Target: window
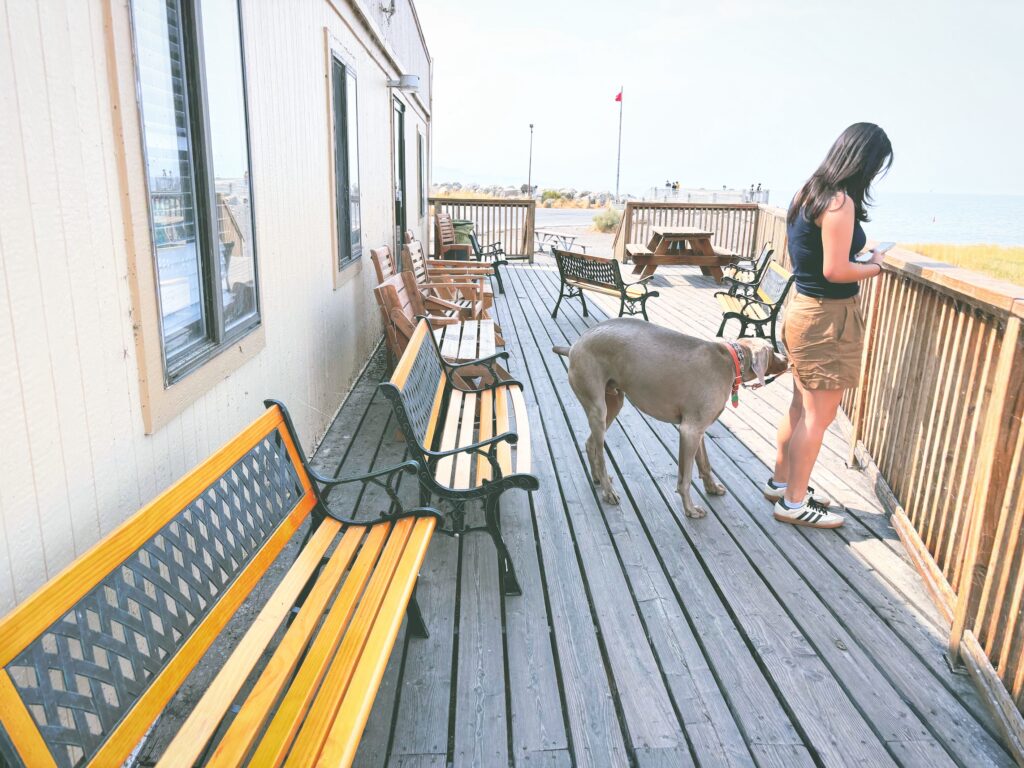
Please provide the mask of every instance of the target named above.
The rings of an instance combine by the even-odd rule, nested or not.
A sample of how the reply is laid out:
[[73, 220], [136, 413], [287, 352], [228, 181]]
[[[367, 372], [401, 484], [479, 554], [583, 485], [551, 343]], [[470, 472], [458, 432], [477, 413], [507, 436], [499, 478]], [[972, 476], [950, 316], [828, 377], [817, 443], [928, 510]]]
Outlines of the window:
[[153, 244], [155, 253], [165, 384], [174, 383], [260, 324], [240, 20], [237, 0], [132, 0], [131, 5]]
[[362, 253], [361, 236], [360, 197], [358, 165], [358, 147], [356, 81], [354, 69], [332, 53], [332, 92], [334, 132], [336, 201], [336, 216], [338, 231], [338, 270], [360, 258]]
[[418, 179], [419, 201], [419, 215], [422, 219], [427, 213], [427, 202], [428, 198], [427, 189], [427, 182], [425, 158], [425, 142], [422, 134], [417, 128], [417, 165]]

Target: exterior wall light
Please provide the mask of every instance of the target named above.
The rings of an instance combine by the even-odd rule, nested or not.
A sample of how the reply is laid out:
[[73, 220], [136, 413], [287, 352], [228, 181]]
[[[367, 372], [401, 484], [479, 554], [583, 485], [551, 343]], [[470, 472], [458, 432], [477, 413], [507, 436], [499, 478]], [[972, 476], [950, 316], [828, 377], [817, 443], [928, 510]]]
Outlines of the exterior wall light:
[[419, 91], [420, 78], [418, 75], [410, 74], [401, 74], [397, 80], [388, 80], [386, 85], [390, 88], [397, 88], [404, 92], [411, 93], [415, 93]]

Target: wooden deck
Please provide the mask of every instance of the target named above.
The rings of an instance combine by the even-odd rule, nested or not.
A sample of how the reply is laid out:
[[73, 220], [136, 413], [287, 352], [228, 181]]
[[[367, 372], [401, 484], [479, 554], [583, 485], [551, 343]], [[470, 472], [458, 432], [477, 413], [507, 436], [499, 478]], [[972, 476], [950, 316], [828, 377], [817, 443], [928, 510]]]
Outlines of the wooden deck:
[[[726, 497], [705, 497], [700, 483], [693, 487], [711, 513], [703, 520], [684, 519], [675, 490], [677, 436], [671, 425], [651, 421], [627, 403], [607, 437], [607, 450], [623, 503], [603, 505], [590, 482], [584, 449], [586, 421], [567, 384], [565, 361], [549, 351], [617, 310], [617, 301], [588, 293], [591, 316], [583, 319], [578, 300], [563, 301], [557, 321], [549, 317], [557, 292], [557, 272], [548, 258], [532, 266], [511, 266], [494, 306], [512, 357], [509, 370], [526, 383], [536, 471], [542, 487], [532, 499], [518, 490], [505, 495], [502, 524], [525, 591], [521, 597], [503, 597], [498, 589], [494, 548], [486, 535], [434, 539], [417, 592], [432, 636], [424, 641], [400, 635], [357, 758], [360, 766], [615, 766], [794, 766], [835, 765], [1012, 766], [967, 677], [948, 670], [940, 620], [863, 475], [845, 468], [846, 444], [837, 428], [828, 435], [814, 482], [847, 507], [847, 525], [835, 533], [801, 529], [776, 523], [759, 489], [774, 452], [774, 428], [790, 393], [788, 376], [759, 393], [742, 392], [739, 409], [728, 408], [709, 433], [708, 449], [715, 473], [728, 490]], [[347, 473], [396, 462], [404, 456], [387, 403], [374, 390], [384, 371], [383, 355], [376, 356], [346, 403], [314, 459], [318, 470]], [[649, 302], [652, 321], [709, 338], [720, 321], [712, 281], [692, 268], [664, 268], [655, 279], [662, 296]], [[371, 513], [384, 505], [368, 497], [336, 500], [339, 513]], [[402, 489], [414, 501], [412, 485]]]

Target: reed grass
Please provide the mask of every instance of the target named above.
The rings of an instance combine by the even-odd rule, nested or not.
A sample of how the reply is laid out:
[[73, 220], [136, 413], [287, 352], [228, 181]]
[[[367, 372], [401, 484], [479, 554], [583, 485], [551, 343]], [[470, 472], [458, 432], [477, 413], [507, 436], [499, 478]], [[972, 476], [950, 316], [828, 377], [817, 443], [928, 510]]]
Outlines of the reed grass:
[[972, 245], [926, 244], [901, 244], [902, 247], [928, 257], [960, 267], [977, 271], [1001, 279], [1024, 285], [1024, 246]]

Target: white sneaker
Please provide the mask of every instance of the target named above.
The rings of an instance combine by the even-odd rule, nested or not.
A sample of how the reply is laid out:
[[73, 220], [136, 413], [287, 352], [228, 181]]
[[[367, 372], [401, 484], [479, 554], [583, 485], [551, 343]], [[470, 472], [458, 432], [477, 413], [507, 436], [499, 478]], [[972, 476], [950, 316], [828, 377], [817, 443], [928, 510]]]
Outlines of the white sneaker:
[[826, 506], [819, 504], [808, 496], [798, 508], [789, 508], [782, 499], [776, 502], [774, 509], [774, 518], [779, 521], [797, 525], [818, 528], [838, 528], [844, 524], [844, 517], [828, 510]]
[[[762, 491], [765, 498], [772, 502], [776, 502], [783, 498], [786, 490], [786, 487], [777, 487], [771, 484], [771, 477], [763, 486]], [[830, 497], [827, 493], [817, 490], [810, 486], [807, 487], [807, 496], [816, 503], [827, 507], [831, 505], [832, 501]]]

